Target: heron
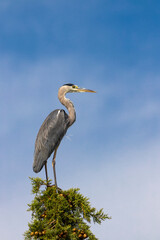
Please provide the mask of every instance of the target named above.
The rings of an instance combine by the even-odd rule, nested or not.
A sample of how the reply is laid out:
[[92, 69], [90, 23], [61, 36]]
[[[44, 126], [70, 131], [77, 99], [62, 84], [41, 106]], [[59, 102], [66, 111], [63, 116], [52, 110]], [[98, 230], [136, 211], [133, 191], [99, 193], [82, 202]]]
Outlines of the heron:
[[57, 183], [55, 165], [56, 161], [55, 161], [58, 148], [62, 139], [66, 133], [69, 127], [75, 122], [76, 118], [76, 114], [74, 106], [70, 99], [66, 98], [65, 94], [70, 93], [75, 93], [88, 92], [95, 93], [95, 91], [83, 88], [81, 88], [76, 85], [69, 83], [65, 84], [59, 88], [58, 93], [58, 98], [62, 105], [64, 105], [67, 109], [69, 113], [68, 115], [65, 111], [66, 110], [61, 109], [57, 109], [51, 112], [44, 121], [40, 128], [36, 138], [35, 145], [34, 153], [33, 170], [36, 173], [40, 172], [43, 167], [45, 166], [46, 181], [48, 183], [47, 161], [50, 156], [54, 152], [53, 156], [52, 163], [54, 178], [54, 184], [57, 189]]

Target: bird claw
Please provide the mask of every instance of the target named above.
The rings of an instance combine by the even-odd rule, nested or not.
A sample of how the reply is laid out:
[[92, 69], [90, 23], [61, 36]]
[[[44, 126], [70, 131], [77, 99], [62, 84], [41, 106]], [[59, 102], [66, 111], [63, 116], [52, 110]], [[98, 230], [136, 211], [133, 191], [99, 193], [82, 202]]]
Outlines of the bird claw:
[[51, 184], [47, 183], [47, 187], [55, 187], [56, 189], [61, 191], [62, 189], [58, 187], [54, 184], [50, 185]]

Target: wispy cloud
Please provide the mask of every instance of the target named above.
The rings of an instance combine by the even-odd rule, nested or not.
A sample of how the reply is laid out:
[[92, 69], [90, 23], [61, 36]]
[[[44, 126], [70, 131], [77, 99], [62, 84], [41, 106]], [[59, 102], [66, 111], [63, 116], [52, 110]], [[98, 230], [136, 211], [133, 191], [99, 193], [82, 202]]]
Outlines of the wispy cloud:
[[[6, 218], [2, 225], [7, 234], [3, 233], [3, 239], [18, 238], [22, 240], [21, 235], [26, 227], [29, 217], [26, 213], [26, 202], [30, 202], [30, 186], [28, 175], [37, 176], [32, 173], [33, 152], [35, 137], [40, 126], [49, 112], [56, 108], [62, 108], [57, 98], [58, 87], [66, 82], [73, 82], [83, 87], [92, 88], [97, 91], [97, 94], [67, 95], [73, 100], [77, 113], [77, 121], [67, 133], [72, 135], [70, 141], [65, 137], [57, 154], [57, 168], [58, 182], [63, 188], [80, 187], [82, 192], [90, 197], [93, 204], [98, 208], [104, 207], [105, 211], [111, 215], [113, 219], [105, 223], [100, 227], [92, 227], [96, 234], [101, 240], [105, 240], [107, 236], [113, 240], [119, 238], [134, 240], [139, 237], [147, 239], [153, 235], [154, 239], [158, 240], [159, 233], [157, 223], [160, 219], [157, 213], [159, 198], [158, 186], [160, 182], [159, 175], [159, 133], [157, 133], [159, 116], [159, 99], [157, 95], [159, 84], [157, 75], [153, 71], [151, 79], [156, 79], [150, 87], [145, 87], [147, 82], [145, 73], [134, 72], [127, 69], [128, 73], [119, 69], [117, 73], [113, 72], [114, 66], [110, 70], [100, 63], [91, 62], [91, 65], [81, 59], [76, 61], [71, 55], [61, 58], [50, 58], [37, 61], [27, 62], [13, 61], [10, 57], [0, 61], [1, 80], [0, 84], [1, 112], [3, 118], [1, 126], [1, 182], [5, 182], [9, 187], [1, 185], [3, 198], [0, 202], [3, 214], [5, 210]], [[12, 217], [16, 215], [14, 219], [22, 219], [21, 226], [13, 224], [12, 231], [8, 231], [8, 219], [11, 213], [11, 208], [17, 209], [19, 203], [14, 200], [13, 188], [17, 198], [22, 202], [21, 211], [12, 211]], [[133, 134], [137, 128], [139, 133], [146, 133], [145, 138], [141, 139], [140, 134], [136, 136], [133, 144]], [[51, 163], [49, 160], [49, 176], [53, 177]], [[27, 193], [22, 196], [20, 189], [24, 185]], [[149, 123], [142, 128], [139, 124], [147, 121]], [[4, 204], [4, 199], [11, 199], [8, 203]], [[45, 178], [43, 171], [38, 176]], [[151, 125], [155, 122], [157, 123], [156, 128]]]
[[[146, 145], [130, 149], [124, 148], [122, 152], [117, 151], [112, 154], [110, 154], [104, 150], [101, 156], [97, 156], [96, 151], [94, 151], [94, 155], [98, 162], [93, 162], [89, 159], [86, 158], [85, 164], [80, 161], [80, 165], [78, 169], [74, 168], [74, 172], [71, 173], [74, 180], [74, 185], [80, 187], [82, 191], [89, 196], [93, 204], [100, 208], [104, 207], [105, 211], [112, 216], [112, 220], [104, 223], [100, 226], [93, 226], [93, 231], [96, 232], [99, 239], [105, 240], [106, 236], [110, 239], [116, 240], [118, 236], [121, 239], [137, 239], [140, 237], [144, 239], [150, 239], [154, 235], [154, 239], [158, 240], [159, 237], [158, 224], [160, 220], [160, 212], [159, 205], [160, 197], [159, 184], [160, 184], [159, 169], [160, 165], [159, 160], [159, 138], [158, 140]], [[72, 179], [67, 178], [66, 186], [73, 184]]]

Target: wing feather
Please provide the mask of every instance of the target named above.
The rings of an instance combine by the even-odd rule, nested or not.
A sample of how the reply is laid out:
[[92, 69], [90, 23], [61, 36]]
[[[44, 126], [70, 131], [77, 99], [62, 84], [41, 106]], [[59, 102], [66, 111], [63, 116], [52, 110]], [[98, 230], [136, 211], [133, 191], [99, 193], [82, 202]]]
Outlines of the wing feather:
[[66, 132], [69, 126], [69, 120], [68, 116], [64, 110], [58, 110], [58, 109], [50, 113], [43, 123], [38, 132], [35, 144], [34, 158], [33, 167], [34, 172], [40, 172], [42, 168], [52, 153], [59, 144]]

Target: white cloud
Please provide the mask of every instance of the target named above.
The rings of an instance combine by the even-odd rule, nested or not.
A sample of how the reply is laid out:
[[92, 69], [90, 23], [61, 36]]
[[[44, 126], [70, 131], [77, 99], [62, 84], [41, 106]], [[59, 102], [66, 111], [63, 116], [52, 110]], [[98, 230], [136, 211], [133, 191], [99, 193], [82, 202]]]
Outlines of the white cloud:
[[160, 113], [160, 102], [155, 100], [156, 101], [150, 102], [153, 100], [149, 100], [151, 101], [140, 103], [138, 105], [138, 100], [136, 105], [135, 103], [135, 106], [130, 106], [132, 107], [127, 106], [123, 106], [123, 110], [122, 108], [119, 112], [120, 114], [117, 123], [120, 124], [129, 122], [142, 121], [154, 119], [156, 117], [158, 117], [159, 119]]
[[[148, 99], [143, 94], [144, 87], [140, 88], [138, 93], [133, 92], [132, 98], [129, 97], [130, 83], [118, 82], [111, 77], [108, 81], [104, 81], [106, 73], [103, 66], [95, 66], [89, 70], [82, 63], [74, 62], [72, 58], [64, 58], [45, 60], [30, 64], [26, 63], [14, 63], [6, 58], [5, 61], [1, 60], [0, 70], [2, 79], [0, 91], [2, 107], [0, 110], [4, 120], [1, 126], [1, 142], [7, 146], [1, 151], [1, 157], [2, 161], [1, 168], [1, 179], [14, 178], [9, 186], [2, 186], [3, 197], [0, 201], [1, 211], [4, 216], [4, 220], [1, 225], [3, 229], [3, 240], [14, 239], [24, 239], [21, 235], [27, 228], [27, 222], [30, 218], [26, 210], [26, 205], [30, 200], [29, 181], [26, 176], [31, 173], [33, 143], [36, 133], [36, 128], [38, 129], [42, 121], [51, 110], [61, 106], [57, 98], [57, 91], [59, 86], [66, 82], [73, 82], [83, 87], [92, 88], [98, 92], [96, 95], [69, 95], [75, 104], [78, 118], [76, 124], [67, 133], [73, 135], [70, 140], [64, 139], [57, 155], [57, 169], [58, 181], [61, 186], [65, 188], [74, 187], [80, 187], [82, 193], [90, 197], [92, 205], [98, 208], [104, 207], [104, 210], [110, 214], [113, 219], [105, 222], [100, 226], [93, 227], [93, 230], [100, 240], [112, 239], [113, 240], [122, 239], [126, 240], [145, 239], [149, 239], [159, 240], [159, 235], [158, 224], [160, 220], [159, 207], [160, 194], [158, 190], [160, 182], [159, 171], [159, 138], [152, 140], [149, 134], [143, 143], [137, 140], [134, 146], [128, 148], [127, 140], [123, 146], [123, 141], [119, 142], [118, 148], [112, 149], [106, 148], [106, 139], [101, 139], [102, 148], [98, 143], [102, 137], [97, 129], [102, 127], [107, 135], [106, 129], [115, 136], [114, 128], [118, 123], [120, 128], [126, 122], [130, 124], [134, 121], [143, 121], [147, 119], [152, 122], [152, 118], [156, 117], [159, 118], [159, 103], [154, 94], [155, 90], [152, 87], [152, 93]], [[15, 173], [17, 167], [20, 172], [25, 170], [25, 174], [17, 174], [15, 179]], [[49, 176], [52, 176], [51, 161], [49, 164]], [[21, 188], [26, 185], [26, 181], [29, 186], [24, 188], [25, 194], [22, 193]], [[96, 133], [95, 140], [92, 139], [94, 128]], [[44, 177], [43, 171], [37, 176]], [[136, 99], [136, 105], [133, 104], [133, 98]], [[120, 104], [115, 107], [115, 100]], [[6, 148], [13, 149], [7, 153]], [[12, 225], [7, 224], [9, 218]], [[83, 142], [87, 143], [83, 149]], [[150, 94], [151, 87], [147, 90]], [[7, 165], [3, 159], [7, 159]], [[21, 181], [21, 187], [17, 184]], [[130, 108], [130, 103], [132, 103], [132, 108]], [[16, 224], [19, 220], [21, 224]], [[12, 193], [14, 188], [15, 194]]]
[[105, 211], [111, 215], [112, 219], [105, 222], [100, 226], [96, 225], [92, 227], [93, 230], [99, 239], [104, 240], [107, 238], [112, 240], [121, 239], [127, 240], [144, 239], [149, 239], [153, 238], [157, 240], [159, 239], [159, 232], [160, 210], [159, 204], [160, 198], [160, 193], [159, 189], [160, 181], [159, 169], [160, 167], [159, 158], [160, 154], [159, 145], [159, 139], [157, 142], [153, 142], [147, 145], [128, 150], [129, 149], [123, 149], [123, 151], [110, 155], [104, 151], [100, 158], [94, 151], [94, 156], [97, 160], [97, 162], [93, 162], [86, 158], [86, 162], [81, 162], [80, 160], [76, 159], [79, 163], [79, 169], [75, 169], [72, 173], [72, 178], [66, 178], [66, 186], [73, 185], [73, 180], [75, 186], [80, 186], [81, 191], [90, 197], [92, 204], [98, 208], [103, 207]]
[[[160, 198], [160, 193], [159, 188], [160, 182], [159, 167], [160, 169], [159, 155], [160, 157], [159, 143], [160, 139], [157, 139], [157, 141], [143, 146], [128, 150], [127, 148], [122, 151], [110, 155], [104, 151], [100, 159], [95, 150], [94, 155], [98, 162], [91, 162], [92, 157], [87, 156], [85, 162], [81, 162], [81, 156], [70, 156], [70, 159], [60, 159], [59, 155], [57, 164], [60, 165], [65, 161], [69, 164], [68, 169], [64, 167], [63, 169], [58, 167], [59, 184], [65, 189], [71, 187], [80, 187], [80, 192], [89, 197], [92, 205], [98, 209], [103, 208], [105, 212], [112, 216], [112, 220], [107, 220], [101, 225], [92, 225], [92, 229], [96, 236], [101, 240], [106, 240], [106, 238], [114, 240], [121, 239], [127, 240], [144, 239], [151, 240], [149, 239], [159, 240], [159, 232], [160, 210], [159, 204]], [[25, 205], [31, 201], [31, 197], [29, 194], [29, 179], [27, 184], [25, 179], [25, 183], [18, 184], [15, 188], [15, 190], [10, 191], [10, 198], [6, 201], [1, 203], [1, 214], [4, 216], [1, 225], [2, 229], [1, 236], [3, 236], [3, 240], [14, 239], [23, 239], [22, 234], [27, 228], [27, 221], [30, 221], [30, 214], [26, 213], [27, 206]], [[71, 158], [75, 158], [75, 165], [71, 167], [70, 162]]]

